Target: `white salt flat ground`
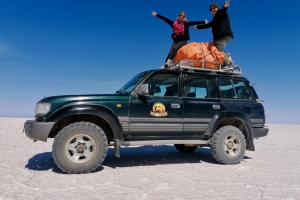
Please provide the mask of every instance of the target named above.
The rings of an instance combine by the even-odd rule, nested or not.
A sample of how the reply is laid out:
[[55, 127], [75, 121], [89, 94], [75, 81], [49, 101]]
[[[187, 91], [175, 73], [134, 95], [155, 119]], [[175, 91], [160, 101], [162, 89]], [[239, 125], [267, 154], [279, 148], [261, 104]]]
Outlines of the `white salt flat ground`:
[[69, 175], [61, 172], [54, 163], [51, 152], [53, 139], [49, 139], [47, 143], [43, 142], [33, 142], [22, 133], [24, 123], [27, 119], [15, 118], [0, 118], [0, 161], [1, 165], [0, 176], [0, 199], [114, 199], [165, 199], [290, 199], [300, 199], [300, 125], [269, 125], [269, 136], [255, 140], [256, 152], [247, 151], [241, 164], [228, 166], [216, 163], [212, 157], [208, 148], [198, 148], [194, 154], [186, 155], [179, 152], [172, 146], [168, 145], [121, 148], [121, 158], [114, 157], [112, 148], [110, 148], [106, 159], [100, 168], [94, 173], [79, 175]]

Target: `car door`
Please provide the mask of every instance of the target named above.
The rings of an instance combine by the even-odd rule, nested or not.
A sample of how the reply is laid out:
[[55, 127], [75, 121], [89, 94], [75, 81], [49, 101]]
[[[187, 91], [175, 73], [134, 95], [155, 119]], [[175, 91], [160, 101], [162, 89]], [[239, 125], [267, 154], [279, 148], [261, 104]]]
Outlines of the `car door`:
[[183, 130], [183, 108], [182, 99], [178, 97], [179, 91], [179, 73], [174, 71], [163, 72], [163, 71], [155, 72], [143, 83], [149, 85], [149, 94], [144, 96], [132, 95], [130, 100], [129, 119], [128, 117], [129, 125], [129, 134], [126, 139], [134, 139], [134, 138], [143, 140], [148, 138], [157, 139], [156, 136], [160, 136], [159, 139], [173, 137], [173, 136], [182, 134]]
[[182, 79], [183, 91], [184, 115], [184, 134], [192, 136], [200, 136], [204, 134], [208, 127], [208, 126], [215, 114], [222, 111], [222, 108], [220, 100], [217, 97], [215, 85], [213, 80], [211, 76], [207, 75], [200, 74], [194, 73], [184, 73]]
[[221, 95], [221, 99], [222, 103], [226, 109], [227, 112], [241, 112], [246, 114], [251, 121], [253, 127], [262, 127], [264, 123], [264, 110], [261, 104], [256, 102], [255, 98], [255, 94], [252, 93], [249, 84], [245, 79], [230, 77], [223, 78], [219, 77], [217, 81]]

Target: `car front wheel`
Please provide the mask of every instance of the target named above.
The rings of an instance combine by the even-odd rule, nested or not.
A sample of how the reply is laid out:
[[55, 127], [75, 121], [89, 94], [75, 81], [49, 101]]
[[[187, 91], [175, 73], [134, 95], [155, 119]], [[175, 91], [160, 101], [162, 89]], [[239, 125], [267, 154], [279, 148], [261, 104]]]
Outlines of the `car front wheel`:
[[60, 131], [55, 138], [52, 149], [52, 155], [56, 164], [61, 170], [70, 174], [75, 173], [88, 173], [93, 171], [99, 167], [104, 160], [106, 156], [108, 148], [108, 144], [106, 136], [103, 130], [98, 126], [92, 123], [86, 122], [77, 122], [67, 126]]

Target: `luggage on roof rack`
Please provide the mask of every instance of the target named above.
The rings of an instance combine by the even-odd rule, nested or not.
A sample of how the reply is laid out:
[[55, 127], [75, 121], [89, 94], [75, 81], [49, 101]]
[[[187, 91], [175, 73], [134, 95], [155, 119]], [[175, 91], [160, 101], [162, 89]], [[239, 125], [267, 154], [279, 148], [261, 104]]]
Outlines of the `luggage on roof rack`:
[[172, 62], [175, 63], [168, 68], [171, 69], [182, 69], [200, 71], [205, 71], [235, 74], [237, 75], [242, 73], [241, 68], [233, 63], [232, 59], [229, 53], [226, 53], [226, 55], [231, 62], [231, 67], [232, 65], [233, 70], [225, 70], [222, 68], [224, 64], [225, 58], [223, 53], [218, 50], [213, 42], [192, 42], [185, 45], [178, 50], [176, 55]]
[[[179, 70], [198, 71], [202, 71], [217, 72], [222, 73], [238, 75], [243, 73], [241, 69], [238, 65], [234, 65], [233, 70], [225, 70], [222, 68], [223, 64], [221, 63], [214, 62], [210, 62], [203, 60], [182, 60], [169, 66], [168, 70]], [[213, 68], [212, 68], [207, 66], [218, 66]]]

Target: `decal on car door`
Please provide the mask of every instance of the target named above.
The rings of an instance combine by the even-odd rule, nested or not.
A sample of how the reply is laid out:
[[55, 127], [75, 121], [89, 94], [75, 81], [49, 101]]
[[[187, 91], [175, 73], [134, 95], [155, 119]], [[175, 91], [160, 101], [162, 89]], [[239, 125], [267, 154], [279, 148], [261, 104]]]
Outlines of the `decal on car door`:
[[152, 108], [152, 112], [151, 110], [150, 115], [157, 117], [163, 117], [168, 115], [168, 113], [166, 111], [164, 104], [163, 104], [159, 102], [158, 102], [154, 104]]

